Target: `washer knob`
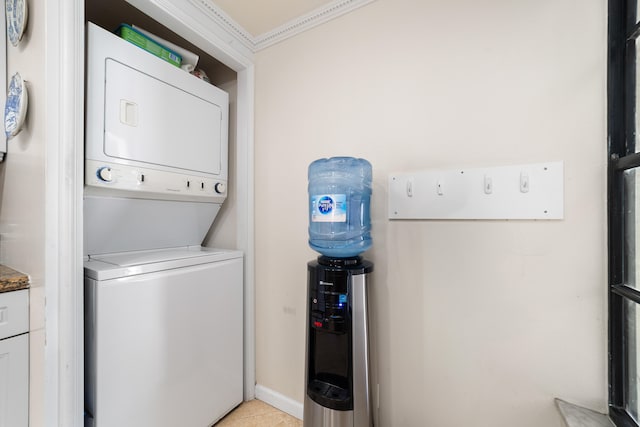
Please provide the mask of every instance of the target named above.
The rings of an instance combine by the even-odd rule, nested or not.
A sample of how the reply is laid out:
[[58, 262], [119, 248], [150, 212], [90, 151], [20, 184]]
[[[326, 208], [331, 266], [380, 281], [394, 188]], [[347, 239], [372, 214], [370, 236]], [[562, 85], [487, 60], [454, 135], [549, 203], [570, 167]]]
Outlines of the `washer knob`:
[[107, 167], [102, 167], [97, 171], [97, 175], [99, 179], [105, 182], [111, 182], [113, 178], [112, 176], [112, 172], [111, 168]]
[[216, 183], [214, 187], [216, 193], [220, 194], [224, 194], [226, 190], [226, 185], [223, 183]]

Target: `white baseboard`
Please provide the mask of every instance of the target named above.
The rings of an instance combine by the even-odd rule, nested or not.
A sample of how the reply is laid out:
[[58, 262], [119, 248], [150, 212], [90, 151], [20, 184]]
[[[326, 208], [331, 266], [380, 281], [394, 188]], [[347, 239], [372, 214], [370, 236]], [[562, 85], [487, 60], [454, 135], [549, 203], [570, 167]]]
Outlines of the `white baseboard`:
[[275, 391], [266, 387], [257, 384], [255, 388], [255, 398], [268, 404], [301, 420], [303, 417], [303, 403], [298, 402]]

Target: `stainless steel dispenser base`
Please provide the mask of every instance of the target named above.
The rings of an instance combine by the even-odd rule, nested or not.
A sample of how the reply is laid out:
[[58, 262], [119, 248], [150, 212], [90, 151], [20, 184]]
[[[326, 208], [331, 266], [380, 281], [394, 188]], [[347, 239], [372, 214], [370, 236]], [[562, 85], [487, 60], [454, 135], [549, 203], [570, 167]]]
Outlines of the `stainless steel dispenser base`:
[[303, 423], [303, 427], [337, 427], [354, 426], [354, 415], [353, 411], [340, 411], [327, 408], [315, 402], [305, 394]]
[[[365, 261], [366, 267], [361, 274], [350, 274], [351, 323], [352, 363], [352, 384], [353, 410], [339, 410], [329, 408], [318, 403], [309, 396], [309, 392], [306, 389], [304, 404], [303, 427], [373, 427], [373, 416], [370, 380], [369, 338], [367, 292], [367, 286], [371, 280], [370, 273], [373, 269], [373, 265]], [[309, 358], [307, 358], [307, 366], [305, 370], [309, 376]], [[307, 335], [307, 352], [309, 349], [309, 335]], [[309, 382], [307, 377], [305, 383]]]

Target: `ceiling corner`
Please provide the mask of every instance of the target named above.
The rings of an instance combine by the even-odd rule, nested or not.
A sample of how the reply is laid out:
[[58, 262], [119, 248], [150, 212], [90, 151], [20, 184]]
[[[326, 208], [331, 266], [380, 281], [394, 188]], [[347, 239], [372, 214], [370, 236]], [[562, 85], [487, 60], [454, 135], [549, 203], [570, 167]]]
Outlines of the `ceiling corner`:
[[336, 0], [305, 14], [299, 16], [267, 32], [254, 36], [250, 33], [220, 7], [211, 0], [189, 0], [220, 26], [228, 35], [255, 53], [263, 49], [350, 12], [376, 0]]

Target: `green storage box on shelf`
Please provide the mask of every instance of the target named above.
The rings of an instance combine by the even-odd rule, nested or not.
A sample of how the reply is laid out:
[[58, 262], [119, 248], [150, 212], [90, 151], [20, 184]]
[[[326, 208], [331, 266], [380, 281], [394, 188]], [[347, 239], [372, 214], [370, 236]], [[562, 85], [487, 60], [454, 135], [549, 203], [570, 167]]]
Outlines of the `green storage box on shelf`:
[[180, 67], [183, 58], [178, 54], [154, 41], [146, 36], [140, 33], [130, 26], [126, 24], [121, 24], [116, 31], [116, 32], [120, 37], [141, 48], [168, 62], [175, 66]]

